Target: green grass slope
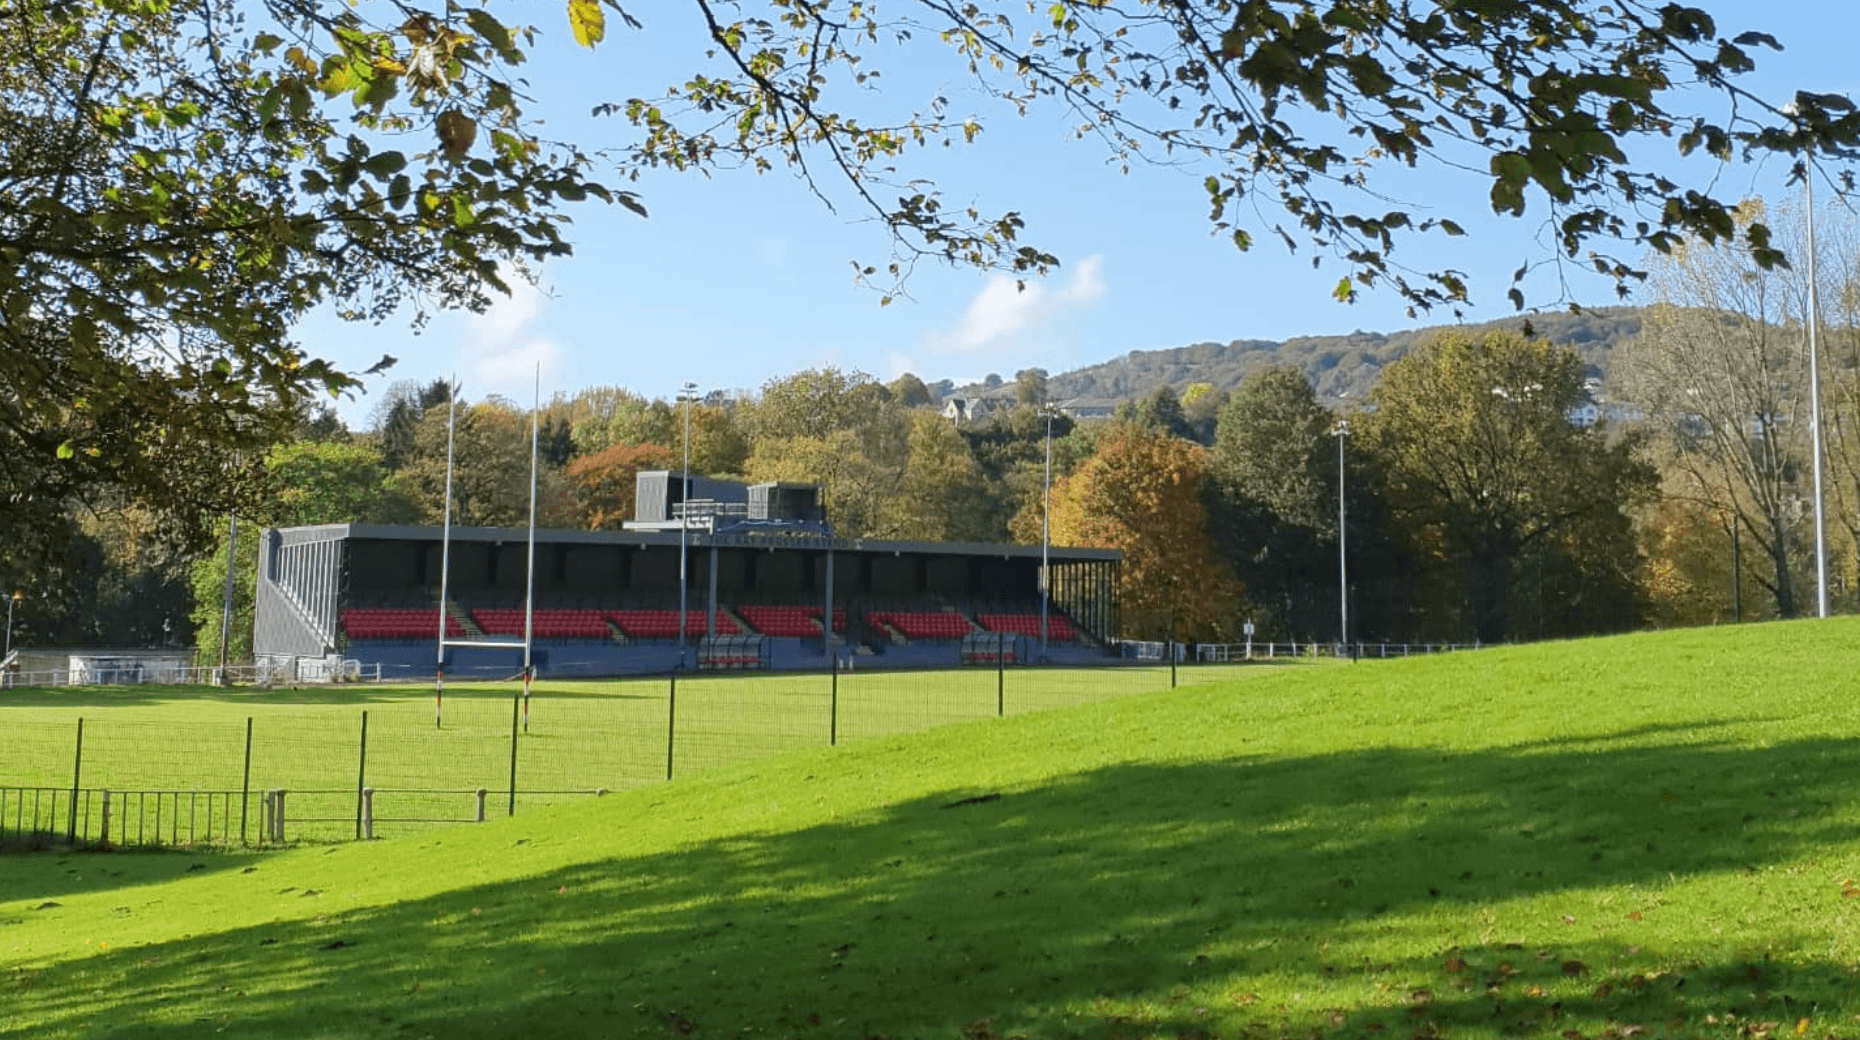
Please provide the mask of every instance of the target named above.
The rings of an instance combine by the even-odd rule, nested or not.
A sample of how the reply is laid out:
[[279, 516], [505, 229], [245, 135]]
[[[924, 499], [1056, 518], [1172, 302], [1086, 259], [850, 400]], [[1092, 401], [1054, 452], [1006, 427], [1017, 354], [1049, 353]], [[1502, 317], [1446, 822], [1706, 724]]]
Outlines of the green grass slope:
[[1843, 620], [1651, 635], [1302, 670], [770, 759], [668, 784], [415, 839], [251, 855], [85, 854], [0, 858], [0, 1034], [35, 1037], [965, 1037], [1853, 1037], [1860, 1025], [1860, 682], [1852, 678], [1860, 621]]

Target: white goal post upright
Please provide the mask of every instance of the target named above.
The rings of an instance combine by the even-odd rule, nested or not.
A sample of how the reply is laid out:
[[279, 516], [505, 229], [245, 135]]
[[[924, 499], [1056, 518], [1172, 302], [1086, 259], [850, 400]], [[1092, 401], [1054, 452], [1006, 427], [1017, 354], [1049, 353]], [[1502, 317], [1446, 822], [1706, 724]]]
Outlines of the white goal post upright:
[[448, 418], [446, 463], [442, 512], [442, 549], [441, 582], [438, 606], [435, 681], [435, 728], [442, 726], [443, 682], [443, 668], [446, 642], [450, 536], [455, 421], [458, 384], [454, 372], [448, 379], [447, 388]]
[[533, 393], [532, 430], [528, 542], [527, 546], [522, 683], [522, 725], [525, 733], [528, 729], [531, 688], [533, 674], [532, 653], [534, 598], [534, 567], [537, 501], [540, 395], [540, 361], [536, 365]]
[[435, 727], [442, 725], [443, 672], [446, 650], [451, 647], [507, 648], [522, 650], [522, 669], [523, 727], [527, 731], [529, 701], [533, 668], [534, 561], [535, 551], [539, 445], [540, 366], [536, 367], [535, 392], [532, 414], [532, 440], [523, 637], [516, 641], [477, 639], [451, 639], [447, 637], [453, 475], [458, 384], [455, 379], [448, 384], [448, 427], [444, 506], [442, 510], [442, 550], [440, 595], [438, 607], [435, 682]]

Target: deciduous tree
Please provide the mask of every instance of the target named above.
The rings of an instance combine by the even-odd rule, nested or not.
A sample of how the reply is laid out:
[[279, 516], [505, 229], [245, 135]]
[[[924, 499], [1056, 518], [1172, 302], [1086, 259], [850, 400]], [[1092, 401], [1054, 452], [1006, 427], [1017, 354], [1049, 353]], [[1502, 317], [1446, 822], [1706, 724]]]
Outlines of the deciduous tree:
[[579, 456], [569, 462], [566, 472], [572, 498], [579, 515], [579, 525], [589, 530], [619, 530], [626, 522], [636, 518], [636, 479], [639, 472], [675, 468], [679, 462], [667, 447], [648, 444], [614, 444], [594, 454]]
[[1336, 637], [1339, 620], [1336, 587], [1336, 465], [1332, 432], [1337, 420], [1319, 404], [1310, 382], [1296, 369], [1273, 366], [1246, 377], [1221, 410], [1209, 462], [1219, 543], [1248, 590], [1249, 600], [1260, 612], [1261, 631], [1294, 638]]
[[[889, 389], [864, 373], [827, 366], [768, 381], [753, 398], [738, 405], [742, 430], [760, 447], [764, 441], [795, 437], [823, 438], [838, 430], [852, 430], [871, 425], [885, 406], [893, 403]], [[888, 419], [886, 425], [898, 426]]]
[[[529, 413], [499, 398], [471, 404], [460, 402], [453, 418], [452, 523], [462, 526], [525, 526], [529, 519], [531, 467], [531, 423]], [[416, 456], [395, 475], [395, 485], [418, 509], [422, 523], [440, 523], [444, 515], [449, 409], [434, 408], [422, 418], [416, 434]], [[544, 467], [538, 475], [538, 526], [571, 526], [575, 518], [559, 472]]]
[[[1686, 479], [1667, 482], [1707, 507], [1733, 517], [1742, 528], [1752, 553], [1766, 559], [1764, 583], [1780, 617], [1796, 616], [1804, 606], [1800, 572], [1805, 546], [1811, 543], [1809, 411], [1804, 286], [1795, 271], [1763, 270], [1733, 249], [1696, 246], [1679, 249], [1657, 266], [1653, 283], [1658, 302], [1643, 315], [1643, 332], [1623, 363], [1624, 385], [1660, 434], [1663, 453]], [[1742, 212], [1745, 220], [1757, 220], [1762, 208], [1753, 203]]]
[[24, 0], [0, 5], [0, 375], [0, 534], [11, 540], [67, 501], [110, 495], [191, 505], [165, 532], [197, 545], [238, 490], [227, 469], [234, 450], [256, 454], [288, 432], [301, 397], [346, 392], [358, 381], [292, 342], [291, 325], [310, 308], [328, 304], [357, 319], [380, 318], [400, 306], [482, 308], [512, 270], [566, 252], [559, 205], [591, 194], [634, 202], [589, 181], [590, 160], [574, 147], [550, 144], [525, 120], [511, 77], [520, 37], [480, 10], [383, 4], [388, 21], [373, 25], [355, 5], [277, 0]]
[[994, 495], [965, 438], [954, 425], [930, 408], [915, 408], [906, 414], [909, 425], [907, 455], [891, 501], [891, 518], [882, 531], [884, 537], [926, 541], [985, 541], [1000, 537], [999, 511], [994, 504]]
[[[1557, 589], [1543, 577], [1558, 567], [1574, 567], [1577, 579], [1568, 594], [1595, 598], [1599, 583], [1629, 581], [1634, 569], [1632, 541], [1625, 537], [1628, 509], [1653, 490], [1654, 471], [1636, 458], [1633, 438], [1611, 441], [1603, 429], [1573, 426], [1567, 414], [1583, 395], [1582, 364], [1572, 351], [1508, 334], [1491, 333], [1478, 337], [1448, 333], [1420, 347], [1386, 370], [1372, 397], [1376, 410], [1355, 420], [1387, 486], [1395, 516], [1441, 564], [1459, 572], [1476, 639], [1492, 643], [1514, 636], [1514, 595], [1544, 596]], [[1567, 601], [1550, 608], [1531, 603], [1526, 615], [1547, 635], [1550, 616], [1581, 602]], [[1611, 545], [1630, 558], [1578, 559], [1584, 541]], [[1631, 624], [1634, 618], [1616, 618], [1615, 628]], [[1519, 578], [1527, 582], [1524, 593], [1513, 589]]]
[[1235, 637], [1241, 609], [1241, 588], [1210, 542], [1203, 496], [1206, 468], [1205, 449], [1141, 424], [1122, 424], [1099, 437], [1097, 450], [1070, 475], [1054, 483], [1050, 536], [1055, 544], [1118, 549], [1123, 553], [1119, 590], [1121, 608], [1127, 617], [1149, 614], [1174, 618], [1173, 638], [1227, 641]]

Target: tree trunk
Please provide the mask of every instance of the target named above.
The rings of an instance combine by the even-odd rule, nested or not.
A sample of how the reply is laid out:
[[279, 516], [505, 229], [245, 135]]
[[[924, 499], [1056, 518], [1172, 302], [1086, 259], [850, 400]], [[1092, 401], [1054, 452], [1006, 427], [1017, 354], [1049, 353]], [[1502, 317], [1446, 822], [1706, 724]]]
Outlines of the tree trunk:
[[1778, 617], [1785, 619], [1797, 617], [1799, 610], [1796, 591], [1789, 564], [1790, 540], [1785, 525], [1773, 521], [1771, 527], [1773, 535], [1769, 548], [1774, 578], [1773, 589]]
[[1499, 533], [1486, 532], [1475, 536], [1466, 561], [1467, 593], [1476, 639], [1482, 644], [1502, 643], [1508, 634], [1509, 623], [1508, 608], [1510, 569], [1517, 552], [1516, 539]]

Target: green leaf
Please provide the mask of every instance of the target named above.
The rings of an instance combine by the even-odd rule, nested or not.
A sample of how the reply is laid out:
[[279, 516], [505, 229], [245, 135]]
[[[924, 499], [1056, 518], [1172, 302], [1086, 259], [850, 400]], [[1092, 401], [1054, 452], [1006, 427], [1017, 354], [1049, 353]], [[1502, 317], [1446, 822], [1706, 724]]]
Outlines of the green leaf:
[[1339, 280], [1332, 292], [1332, 297], [1341, 302], [1349, 302], [1354, 294], [1350, 280], [1347, 276]]
[[1501, 180], [1521, 185], [1531, 176], [1531, 163], [1527, 156], [1514, 150], [1493, 155], [1490, 161], [1490, 169], [1492, 174]]
[[56, 450], [56, 456], [58, 459], [65, 460], [73, 458], [75, 454], [75, 450], [70, 442], [67, 441], [60, 444]]
[[506, 55], [513, 49], [513, 41], [510, 29], [482, 8], [474, 8], [466, 11], [466, 19], [472, 30], [493, 47], [501, 55]]
[[374, 154], [363, 163], [363, 169], [377, 178], [387, 178], [402, 171], [408, 165], [404, 155], [396, 150]]
[[576, 41], [583, 47], [594, 48], [604, 37], [604, 14], [598, 0], [569, 0], [568, 7], [569, 20]]

